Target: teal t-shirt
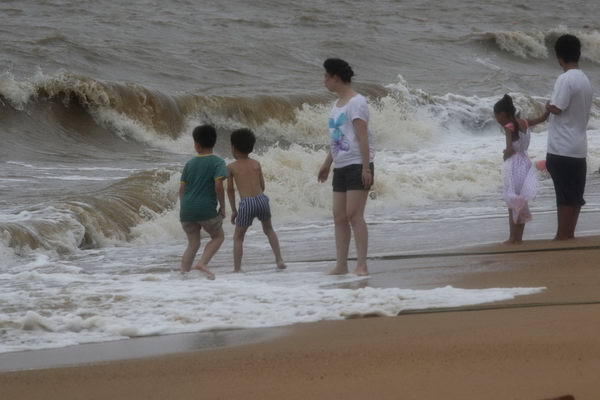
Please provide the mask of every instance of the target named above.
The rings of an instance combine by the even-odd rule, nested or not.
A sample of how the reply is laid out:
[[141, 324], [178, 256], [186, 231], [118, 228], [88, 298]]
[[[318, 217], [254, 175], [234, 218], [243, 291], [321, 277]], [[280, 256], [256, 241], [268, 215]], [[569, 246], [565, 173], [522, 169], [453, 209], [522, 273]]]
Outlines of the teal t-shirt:
[[215, 187], [215, 180], [227, 178], [227, 169], [225, 161], [219, 157], [213, 154], [207, 155], [199, 155], [188, 161], [185, 166], [182, 173], [181, 182], [185, 184], [183, 196], [181, 198], [180, 217], [180, 221], [185, 222], [192, 222], [208, 220], [217, 216], [217, 212], [218, 202]]

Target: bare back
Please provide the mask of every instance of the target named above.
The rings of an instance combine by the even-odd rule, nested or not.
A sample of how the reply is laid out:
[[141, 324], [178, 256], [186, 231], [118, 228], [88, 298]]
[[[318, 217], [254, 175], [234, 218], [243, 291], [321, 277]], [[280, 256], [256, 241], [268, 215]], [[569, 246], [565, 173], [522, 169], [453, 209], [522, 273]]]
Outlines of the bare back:
[[233, 178], [241, 198], [254, 197], [263, 193], [264, 189], [264, 181], [260, 164], [258, 161], [248, 158], [243, 159], [239, 159], [229, 165], [230, 176]]

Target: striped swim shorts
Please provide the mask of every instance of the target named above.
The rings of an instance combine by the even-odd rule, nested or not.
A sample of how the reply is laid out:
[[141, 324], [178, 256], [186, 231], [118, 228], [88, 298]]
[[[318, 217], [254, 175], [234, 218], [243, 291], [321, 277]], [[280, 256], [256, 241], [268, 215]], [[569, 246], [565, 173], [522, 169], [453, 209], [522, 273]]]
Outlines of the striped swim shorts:
[[248, 197], [241, 199], [238, 209], [238, 214], [236, 220], [236, 226], [243, 227], [250, 227], [255, 217], [262, 221], [266, 221], [270, 219], [271, 215], [269, 203], [269, 199], [265, 194], [261, 194], [254, 197]]

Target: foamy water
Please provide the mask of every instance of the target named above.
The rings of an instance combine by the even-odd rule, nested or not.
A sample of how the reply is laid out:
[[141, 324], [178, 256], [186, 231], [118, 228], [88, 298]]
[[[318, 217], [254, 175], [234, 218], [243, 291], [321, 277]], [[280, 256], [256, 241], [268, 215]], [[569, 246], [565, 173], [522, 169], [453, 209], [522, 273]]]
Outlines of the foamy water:
[[[93, 3], [29, 1], [0, 5], [0, 16], [7, 36], [0, 64], [0, 318], [0, 352], [44, 348], [129, 337], [230, 328], [264, 327], [365, 315], [394, 315], [403, 310], [466, 305], [504, 300], [539, 292], [542, 288], [492, 288], [488, 289], [377, 287], [377, 269], [373, 279], [325, 276], [334, 256], [330, 182], [318, 185], [315, 175], [327, 152], [328, 136], [326, 123], [332, 98], [322, 87], [322, 59], [333, 55], [347, 58], [356, 69], [356, 89], [369, 98], [376, 153], [374, 186], [367, 207], [371, 254], [410, 254], [502, 240], [506, 234], [505, 207], [500, 200], [503, 136], [491, 113], [493, 103], [509, 91], [524, 117], [539, 115], [560, 70], [553, 59], [552, 42], [565, 31], [580, 35], [584, 46], [583, 65], [595, 86], [599, 86], [600, 36], [598, 8], [592, 3], [480, 4], [457, 0], [436, 8], [421, 0], [404, 6], [396, 2], [359, 3], [306, 1], [302, 3], [226, 1], [214, 4], [180, 1], [155, 5], [101, 1]], [[228, 138], [232, 129], [249, 126], [258, 134], [256, 158], [261, 162], [288, 270], [276, 273], [268, 244], [256, 225], [248, 234], [244, 262], [248, 274], [231, 275], [231, 224], [225, 224], [227, 241], [213, 262], [218, 279], [212, 283], [195, 274], [183, 278], [177, 271], [186, 240], [178, 220], [177, 192], [182, 165], [193, 153], [190, 131], [199, 123], [214, 123], [220, 136], [215, 152], [231, 162]], [[595, 98], [589, 129], [588, 188], [581, 228], [587, 235], [600, 232], [600, 98]], [[532, 206], [534, 221], [526, 229], [526, 238], [547, 238], [555, 206], [548, 174], [541, 174], [540, 194]], [[535, 128], [529, 153], [534, 161], [545, 158], [546, 126]], [[352, 32], [341, 21], [354, 20]]]
[[4, 332], [0, 351], [6, 351], [65, 346], [80, 343], [111, 340], [140, 336], [222, 329], [277, 326], [297, 323], [340, 319], [367, 314], [371, 315], [392, 316], [405, 309], [458, 306], [510, 299], [516, 296], [539, 293], [544, 288], [495, 288], [478, 290], [454, 288], [450, 286], [429, 290], [360, 288], [356, 289], [344, 289], [339, 286], [359, 283], [368, 279], [350, 276], [336, 277], [324, 275], [322, 270], [328, 266], [322, 263], [289, 263], [289, 271], [277, 272], [273, 269], [259, 270], [243, 274], [221, 274], [214, 282], [194, 273], [184, 277], [173, 271], [145, 271], [139, 264], [114, 260], [106, 272], [86, 271], [72, 263], [52, 261], [50, 257], [39, 256], [34, 262], [14, 268], [0, 275], [0, 282], [10, 281], [13, 290], [0, 295], [0, 302], [12, 302], [14, 311], [5, 311], [0, 326]]

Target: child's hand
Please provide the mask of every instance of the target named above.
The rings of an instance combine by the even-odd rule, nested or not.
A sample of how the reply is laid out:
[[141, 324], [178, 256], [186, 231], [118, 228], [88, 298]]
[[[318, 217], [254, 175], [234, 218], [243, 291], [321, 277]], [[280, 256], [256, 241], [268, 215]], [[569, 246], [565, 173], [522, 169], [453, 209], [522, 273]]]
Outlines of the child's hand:
[[235, 223], [238, 213], [237, 211], [233, 211], [231, 215], [231, 221], [232, 225], [235, 225]]
[[218, 212], [218, 216], [219, 214], [224, 220], [226, 217], [226, 213], [224, 208], [219, 208]]
[[323, 164], [320, 169], [318, 173], [318, 182], [321, 183], [327, 181], [330, 171], [330, 166]]

